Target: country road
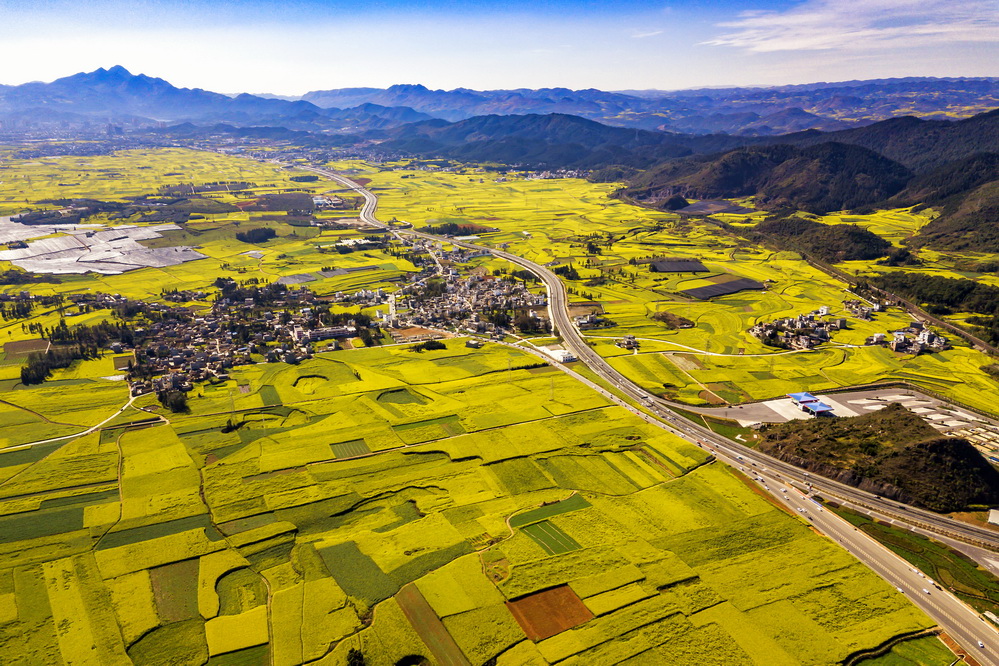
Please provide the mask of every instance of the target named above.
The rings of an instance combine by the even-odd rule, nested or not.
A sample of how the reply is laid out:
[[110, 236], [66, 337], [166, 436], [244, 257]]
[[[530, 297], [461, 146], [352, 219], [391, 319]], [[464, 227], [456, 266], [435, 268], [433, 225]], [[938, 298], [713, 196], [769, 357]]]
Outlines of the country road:
[[[359, 218], [364, 222], [390, 231], [397, 236], [412, 236], [490, 253], [530, 271], [546, 285], [549, 317], [566, 346], [578, 359], [608, 385], [600, 386], [559, 364], [553, 363], [617, 403], [627, 407], [645, 420], [712, 452], [718, 460], [750, 474], [766, 490], [785, 502], [800, 515], [897, 589], [931, 617], [979, 663], [999, 666], [999, 630], [948, 591], [939, 589], [895, 554], [831, 512], [823, 510], [801, 490], [844, 501], [873, 513], [920, 530], [972, 544], [986, 551], [999, 551], [999, 533], [879, 497], [853, 487], [807, 473], [800, 469], [730, 440], [673, 412], [669, 407], [684, 407], [650, 395], [612, 367], [588, 345], [569, 315], [567, 291], [559, 277], [545, 267], [513, 254], [493, 248], [405, 229], [394, 229], [376, 219], [377, 197], [367, 189], [345, 177], [327, 169], [307, 167], [311, 171], [333, 180], [365, 197]], [[641, 409], [621, 399], [620, 394], [636, 402]]]

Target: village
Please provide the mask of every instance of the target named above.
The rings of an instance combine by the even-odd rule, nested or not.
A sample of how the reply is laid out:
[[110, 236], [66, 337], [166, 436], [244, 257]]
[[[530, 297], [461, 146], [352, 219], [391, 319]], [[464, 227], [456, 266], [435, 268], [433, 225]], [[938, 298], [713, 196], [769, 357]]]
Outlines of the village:
[[[548, 304], [545, 295], [532, 293], [525, 283], [510, 275], [493, 275], [480, 270], [465, 275], [454, 267], [477, 257], [481, 253], [455, 248], [447, 251], [438, 243], [418, 239], [407, 242], [422, 269], [407, 276], [407, 283], [392, 294], [380, 288], [318, 295], [308, 287], [279, 281], [259, 284], [254, 278], [242, 284], [226, 278], [216, 280], [217, 293], [174, 290], [161, 293], [162, 302], [135, 301], [117, 294], [83, 293], [70, 295], [59, 307], [64, 318], [108, 308], [127, 329], [127, 340], [108, 340], [107, 349], [122, 356], [115, 365], [126, 372], [133, 395], [190, 391], [198, 382], [227, 380], [232, 367], [265, 361], [297, 364], [321, 351], [332, 351], [357, 345], [418, 342], [454, 334], [473, 334], [501, 339], [516, 327], [525, 332], [547, 330], [547, 321], [536, 314]], [[36, 297], [26, 291], [16, 296], [7, 295], [12, 313], [16, 304], [33, 309]], [[214, 299], [209, 310], [192, 310], [188, 304]]]
[[824, 319], [830, 315], [831, 309], [827, 306], [821, 306], [818, 310], [791, 318], [783, 318], [768, 322], [758, 323], [749, 330], [750, 334], [760, 339], [765, 345], [786, 349], [810, 349], [830, 340], [833, 332], [847, 328], [847, 319], [840, 317]]
[[[848, 328], [848, 320], [843, 317], [832, 317], [830, 306], [822, 306], [816, 310], [793, 317], [758, 323], [749, 330], [750, 334], [759, 339], [766, 345], [783, 349], [807, 350], [832, 340], [833, 333]], [[918, 355], [925, 352], [942, 351], [950, 348], [950, 342], [946, 337], [936, 334], [921, 322], [913, 320], [908, 327], [886, 333], [876, 333], [866, 338], [865, 344], [887, 346], [894, 352]], [[884, 305], [879, 303], [869, 305], [857, 300], [848, 300], [842, 304], [857, 320], [872, 321], [875, 313], [884, 311]]]

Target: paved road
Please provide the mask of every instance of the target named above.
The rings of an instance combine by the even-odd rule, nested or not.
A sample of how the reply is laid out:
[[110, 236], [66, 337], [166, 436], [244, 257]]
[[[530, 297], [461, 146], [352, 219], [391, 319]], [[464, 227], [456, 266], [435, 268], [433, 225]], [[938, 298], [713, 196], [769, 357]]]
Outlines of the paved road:
[[[446, 242], [469, 249], [486, 251], [528, 270], [540, 278], [547, 287], [549, 317], [568, 348], [592, 371], [619, 393], [638, 402], [661, 421], [637, 409], [609, 391], [559, 364], [553, 363], [613, 400], [637, 413], [645, 420], [711, 451], [718, 460], [751, 473], [765, 488], [783, 498], [778, 488], [788, 489], [786, 501], [813, 524], [904, 594], [938, 623], [980, 663], [999, 666], [999, 632], [973, 610], [948, 592], [937, 588], [892, 552], [830, 512], [821, 510], [793, 486], [842, 500], [937, 534], [972, 543], [990, 550], [999, 550], [999, 539], [994, 532], [881, 498], [873, 494], [808, 473], [723, 437], [676, 414], [669, 409], [674, 404], [651, 396], [614, 369], [588, 345], [568, 314], [568, 297], [563, 283], [552, 271], [526, 259], [497, 249], [408, 230], [391, 229], [392, 233]], [[311, 168], [315, 172], [330, 178], [358, 192], [365, 200], [359, 219], [369, 224], [387, 229], [376, 217], [377, 197], [365, 188], [330, 170]]]

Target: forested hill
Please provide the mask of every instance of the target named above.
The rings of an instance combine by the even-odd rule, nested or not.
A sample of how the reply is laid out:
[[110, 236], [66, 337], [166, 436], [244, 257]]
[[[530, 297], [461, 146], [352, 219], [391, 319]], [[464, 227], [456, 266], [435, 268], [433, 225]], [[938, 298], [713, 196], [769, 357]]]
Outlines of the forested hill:
[[828, 211], [930, 206], [941, 212], [910, 243], [956, 250], [999, 251], [999, 109], [960, 121], [926, 121], [911, 117], [888, 120], [861, 128], [829, 133], [809, 132], [789, 135], [710, 156], [693, 156], [667, 161], [633, 177], [622, 194], [640, 203], [659, 205], [677, 195], [692, 198], [722, 198], [755, 197], [758, 206], [772, 210], [789, 208], [823, 214]]
[[836, 143], [825, 143], [803, 148], [787, 145], [744, 147], [713, 157], [697, 157], [667, 162], [636, 177], [623, 193], [626, 197], [644, 203], [656, 204], [677, 195], [687, 198], [706, 199], [754, 196], [759, 207], [771, 210], [790, 207], [816, 213], [868, 205], [889, 198], [903, 189], [912, 175], [907, 168], [868, 149]]
[[826, 133], [812, 131], [784, 136], [776, 141], [805, 146], [832, 141], [865, 147], [902, 164], [917, 173], [929, 172], [950, 162], [983, 152], [999, 152], [999, 108], [959, 121], [923, 120], [909, 116], [886, 120], [863, 127]]
[[692, 136], [610, 126], [576, 116], [556, 114], [500, 115], [479, 116], [453, 123], [437, 120], [414, 123], [383, 131], [366, 133], [365, 138], [379, 142], [378, 147], [381, 151], [450, 158], [473, 162], [495, 162], [542, 167], [591, 169], [613, 164], [643, 168], [659, 162], [698, 153], [725, 150], [755, 140], [724, 135]]
[[999, 153], [980, 153], [951, 163], [915, 178], [888, 202], [891, 206], [925, 205], [933, 207], [941, 214], [927, 224], [909, 244], [917, 246], [927, 245], [943, 249], [962, 251], [999, 251]]
[[857, 417], [795, 421], [767, 427], [759, 450], [781, 459], [856, 486], [937, 511], [959, 511], [974, 505], [995, 504], [999, 499], [999, 473], [964, 439], [943, 437], [918, 416], [896, 403], [877, 411]]

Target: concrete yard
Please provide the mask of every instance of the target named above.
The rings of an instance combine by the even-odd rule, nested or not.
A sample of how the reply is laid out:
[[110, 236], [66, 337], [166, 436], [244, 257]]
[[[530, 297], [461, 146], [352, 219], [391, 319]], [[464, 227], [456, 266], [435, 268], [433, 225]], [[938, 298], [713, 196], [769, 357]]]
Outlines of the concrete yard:
[[[836, 416], [850, 417], [881, 409], [893, 402], [898, 402], [923, 418], [932, 426], [940, 431], [959, 435], [958, 431], [999, 425], [984, 417], [915, 392], [888, 389], [879, 391], [868, 390], [830, 394], [815, 394], [818, 399], [834, 408], [832, 413]], [[761, 402], [729, 407], [690, 407], [686, 409], [693, 412], [737, 421], [740, 425], [747, 426], [759, 423], [780, 423], [795, 419], [813, 418], [800, 410], [789, 398], [781, 398]]]

